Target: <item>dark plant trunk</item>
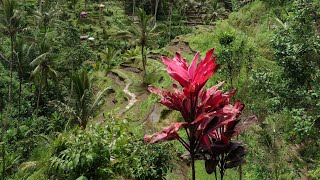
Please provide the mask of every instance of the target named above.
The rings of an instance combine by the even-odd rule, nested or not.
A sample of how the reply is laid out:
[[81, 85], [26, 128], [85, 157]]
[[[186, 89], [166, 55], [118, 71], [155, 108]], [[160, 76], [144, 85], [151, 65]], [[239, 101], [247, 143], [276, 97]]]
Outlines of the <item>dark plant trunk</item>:
[[230, 12], [234, 11], [233, 10], [232, 4], [231, 0], [223, 0], [224, 5], [225, 9], [229, 11]]
[[154, 20], [154, 24], [156, 24], [157, 18], [158, 5], [160, 0], [156, 0], [155, 9]]
[[134, 20], [135, 12], [136, 0], [133, 0], [133, 6], [132, 17]]
[[14, 36], [12, 35], [10, 36], [11, 44], [11, 55], [10, 70], [10, 80], [8, 92], [8, 102], [11, 103], [12, 89], [13, 73], [13, 63], [14, 59], [13, 61], [14, 57]]
[[79, 124], [80, 122], [80, 128], [82, 129], [86, 129], [86, 124], [85, 120], [80, 120]]
[[[275, 159], [276, 156], [273, 156], [273, 159], [274, 163], [273, 161], [274, 166], [275, 180], [278, 180], [279, 179], [278, 174], [278, 169], [276, 161], [276, 157]], [[272, 149], [273, 147], [272, 152], [276, 151], [275, 150], [276, 146], [276, 139], [275, 130], [273, 134]]]
[[[5, 180], [5, 169], [6, 165], [5, 162], [6, 164], [5, 149], [5, 143], [2, 143], [2, 180]], [[5, 125], [4, 120], [1, 114], [0, 113], [0, 118], [2, 122], [2, 129], [1, 138], [1, 142], [3, 142], [4, 137], [4, 133], [6, 129], [5, 130]]]
[[40, 80], [39, 87], [38, 95], [37, 100], [36, 110], [36, 114], [38, 114], [40, 101], [42, 90], [42, 82], [43, 76], [42, 78], [43, 74], [43, 71], [41, 70]]
[[19, 95], [18, 106], [19, 120], [21, 120], [21, 103], [22, 89], [22, 75], [20, 72], [19, 85]]
[[19, 79], [19, 96], [18, 103], [18, 107], [19, 121], [21, 120], [21, 105], [22, 89], [22, 83], [23, 71], [22, 70], [20, 58], [17, 58], [18, 65]]
[[243, 174], [242, 169], [242, 165], [240, 165], [239, 168], [239, 180], [243, 180]]
[[99, 25], [102, 29], [103, 28], [102, 25], [102, 21], [101, 17], [102, 7], [100, 7], [101, 3], [101, 0], [99, 0]]
[[46, 23], [44, 23], [44, 34], [46, 35], [48, 27]]
[[195, 180], [195, 156], [194, 152], [191, 153], [190, 151], [191, 155], [191, 159], [192, 173], [192, 180]]
[[220, 170], [219, 174], [220, 172], [220, 180], [224, 180], [223, 179], [225, 172], [225, 167], [224, 169], [225, 163], [225, 155], [223, 154], [221, 154], [219, 158], [220, 160], [220, 164], [219, 162], [218, 166]]
[[[240, 165], [238, 169], [239, 175], [239, 180], [242, 180], [243, 178], [242, 165]], [[236, 140], [237, 138], [237, 142], [239, 140], [239, 136], [237, 136]], [[246, 86], [245, 87], [246, 89]], [[246, 92], [246, 91], [245, 90], [245, 92]]]
[[141, 48], [142, 60], [142, 62], [144, 74], [144, 76], [147, 74], [146, 69], [146, 59], [145, 50], [145, 46], [143, 45], [141, 46], [142, 50]]
[[172, 9], [173, 4], [174, 3], [170, 2], [170, 6], [169, 17], [169, 43], [171, 40], [171, 36], [172, 22], [172, 15], [173, 7]]
[[71, 63], [71, 69], [72, 67], [71, 71], [70, 84], [71, 90], [70, 91], [71, 93], [69, 95], [69, 99], [71, 100], [73, 92], [73, 83], [74, 69], [74, 61], [72, 58]]
[[[42, 12], [42, 0], [38, 0], [38, 9], [41, 14]], [[40, 20], [41, 22], [40, 18], [38, 18], [37, 23], [38, 31], [41, 32], [41, 23]]]
[[232, 70], [233, 72], [231, 65], [228, 65], [228, 71], [230, 72], [228, 72], [230, 80], [231, 87], [233, 87], [233, 83]]

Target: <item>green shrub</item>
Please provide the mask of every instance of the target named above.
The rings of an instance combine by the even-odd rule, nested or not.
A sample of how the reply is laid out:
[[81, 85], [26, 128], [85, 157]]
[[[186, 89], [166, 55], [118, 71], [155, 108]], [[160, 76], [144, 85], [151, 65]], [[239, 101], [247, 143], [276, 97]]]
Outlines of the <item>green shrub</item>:
[[170, 162], [172, 158], [172, 148], [169, 144], [165, 145], [148, 146], [143, 142], [142, 137], [128, 131], [128, 123], [112, 122], [104, 124], [98, 124], [94, 126], [90, 126], [86, 130], [78, 129], [71, 133], [62, 134], [55, 140], [54, 154], [50, 160], [51, 163], [50, 172], [54, 178], [76, 179], [82, 176], [91, 179], [107, 179], [119, 177], [123, 177], [132, 179], [162, 179], [172, 167]]

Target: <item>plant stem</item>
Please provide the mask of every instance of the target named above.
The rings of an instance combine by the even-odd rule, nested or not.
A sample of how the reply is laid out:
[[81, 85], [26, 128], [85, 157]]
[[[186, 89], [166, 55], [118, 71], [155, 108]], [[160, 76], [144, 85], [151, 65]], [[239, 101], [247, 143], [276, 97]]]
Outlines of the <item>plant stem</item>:
[[42, 78], [43, 74], [43, 70], [41, 69], [40, 81], [38, 95], [37, 103], [36, 108], [36, 114], [38, 114], [39, 107], [41, 94], [42, 92], [41, 93], [42, 87], [42, 82], [43, 76]]
[[145, 77], [147, 73], [146, 70], [146, 61], [145, 50], [145, 46], [143, 45], [141, 46], [142, 50], [141, 48], [142, 62], [144, 74]]
[[220, 179], [223, 180], [224, 174], [224, 154], [221, 155], [221, 159], [220, 164], [221, 162], [220, 167]]
[[14, 37], [15, 36], [11, 35], [10, 39], [11, 43], [10, 41], [11, 45], [11, 55], [10, 70], [10, 78], [9, 89], [8, 98], [8, 102], [11, 103], [12, 88], [13, 74], [13, 67], [14, 51]]
[[0, 114], [0, 118], [2, 122], [2, 130], [1, 134], [2, 150], [2, 162], [3, 160], [2, 167], [2, 180], [6, 179], [5, 178], [5, 166], [6, 168], [5, 164], [6, 160], [5, 157], [6, 159], [5, 154], [5, 143], [3, 142], [4, 140], [5, 124], [2, 114]]
[[190, 150], [191, 158], [192, 172], [192, 180], [195, 180], [195, 155], [193, 149], [191, 152]]
[[22, 89], [22, 77], [20, 76], [22, 76], [20, 72], [19, 85], [19, 95], [18, 106], [19, 118], [19, 122], [21, 119], [21, 103]]
[[216, 166], [214, 172], [215, 176], [215, 180], [219, 180], [217, 178], [217, 173]]

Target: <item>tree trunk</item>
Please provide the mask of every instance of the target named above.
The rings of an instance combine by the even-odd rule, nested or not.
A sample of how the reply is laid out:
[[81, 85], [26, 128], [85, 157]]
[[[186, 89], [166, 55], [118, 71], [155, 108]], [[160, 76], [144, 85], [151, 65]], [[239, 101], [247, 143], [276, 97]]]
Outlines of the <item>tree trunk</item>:
[[160, 0], [156, 0], [155, 8], [154, 21], [154, 26], [156, 24], [157, 18], [158, 5]]
[[101, 17], [102, 7], [100, 7], [101, 3], [101, 0], [99, 0], [99, 25], [102, 29], [103, 28], [102, 25], [102, 18]]
[[172, 13], [173, 10], [172, 6], [173, 6], [172, 0], [170, 3], [169, 19], [169, 43], [171, 40], [171, 36], [172, 22], [172, 15], [173, 11]]
[[231, 0], [223, 0], [224, 5], [225, 9], [229, 11], [230, 12], [234, 11], [233, 10], [233, 8]]
[[192, 173], [192, 180], [195, 180], [195, 156], [193, 151], [191, 154], [191, 159]]
[[142, 48], [141, 52], [142, 56], [142, 62], [144, 74], [144, 77], [147, 73], [146, 72], [146, 61], [145, 50], [145, 46], [143, 45], [140, 47]]
[[42, 78], [43, 74], [43, 72], [41, 69], [40, 79], [39, 88], [37, 100], [36, 110], [36, 114], [38, 114], [39, 107], [41, 94], [42, 92], [41, 93], [42, 89], [42, 82], [43, 76]]
[[19, 85], [19, 95], [18, 106], [19, 120], [21, 120], [21, 103], [22, 89], [22, 76], [20, 72]]
[[134, 21], [135, 12], [136, 0], [133, 0], [133, 8], [132, 17]]
[[[5, 162], [6, 164], [5, 149], [5, 143], [2, 143], [2, 180], [5, 180], [5, 169], [6, 165]], [[2, 123], [2, 129], [1, 138], [1, 142], [3, 142], [4, 137], [4, 133], [6, 129], [5, 126], [4, 120], [2, 116], [2, 114], [0, 114], [0, 118]]]
[[71, 100], [73, 92], [73, 88], [74, 90], [73, 85], [74, 70], [74, 61], [72, 58], [71, 63], [71, 69], [72, 67], [71, 71], [70, 84], [71, 89], [70, 90], [71, 93], [69, 95], [69, 99]]
[[8, 102], [11, 103], [12, 88], [13, 74], [13, 63], [14, 59], [13, 61], [14, 57], [14, 36], [12, 35], [10, 36], [11, 44], [11, 55], [10, 70], [10, 80], [8, 92]]
[[47, 28], [48, 28], [46, 23], [44, 23], [44, 32], [45, 36], [47, 32]]
[[[225, 170], [224, 172], [224, 164], [225, 166], [224, 162], [225, 161], [221, 162], [220, 167], [220, 179], [223, 180], [224, 174]], [[221, 159], [224, 159], [224, 154], [222, 154], [221, 157]]]

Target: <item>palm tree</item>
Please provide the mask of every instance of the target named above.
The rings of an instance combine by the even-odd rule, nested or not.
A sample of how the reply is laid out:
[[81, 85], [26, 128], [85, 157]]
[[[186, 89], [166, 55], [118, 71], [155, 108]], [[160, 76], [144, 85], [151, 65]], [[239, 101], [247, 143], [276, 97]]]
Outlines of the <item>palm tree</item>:
[[153, 17], [149, 15], [147, 15], [145, 11], [139, 8], [138, 11], [138, 21], [136, 22], [132, 22], [132, 28], [130, 28], [129, 33], [126, 35], [129, 35], [129, 38], [133, 39], [133, 42], [141, 46], [141, 52], [142, 62], [144, 74], [146, 74], [146, 62], [147, 64], [146, 49], [147, 47], [151, 47], [153, 45], [151, 39], [153, 39], [158, 35], [156, 32], [157, 28], [158, 27], [154, 25], [153, 21]]
[[72, 78], [72, 79], [74, 86], [74, 90], [72, 93], [74, 94], [74, 98], [71, 102], [72, 107], [62, 102], [57, 101], [54, 103], [58, 110], [67, 116], [71, 119], [75, 119], [79, 124], [80, 127], [84, 129], [86, 128], [88, 121], [91, 117], [93, 117], [96, 111], [103, 103], [103, 99], [102, 99], [105, 93], [109, 88], [104, 88], [106, 89], [100, 91], [96, 94], [94, 94], [92, 86], [92, 81], [90, 77], [89, 76], [87, 71], [82, 71], [80, 72], [75, 74]]
[[91, 88], [91, 82], [89, 78], [88, 73], [85, 71], [82, 72], [77, 74], [75, 74], [72, 78], [74, 86], [74, 90], [76, 97], [76, 112], [78, 116], [78, 119], [80, 126], [81, 127], [85, 129], [90, 113], [90, 109], [88, 105], [89, 102], [91, 98], [92, 89]]
[[40, 9], [35, 12], [35, 15], [38, 21], [38, 27], [40, 31], [41, 24], [42, 25], [44, 29], [44, 33], [46, 33], [47, 32], [50, 25], [50, 24], [54, 22], [54, 18], [58, 15], [59, 12], [56, 7], [53, 7], [47, 10], [44, 7], [40, 6]]
[[107, 64], [107, 68], [110, 70], [111, 68], [111, 64], [113, 62], [111, 61], [115, 59], [118, 53], [119, 52], [112, 47], [108, 47], [110, 48], [107, 48], [100, 54], [102, 58], [102, 62], [106, 64]]
[[36, 58], [30, 63], [30, 66], [34, 68], [31, 74], [31, 78], [35, 79], [37, 84], [38, 84], [38, 94], [37, 101], [36, 112], [38, 112], [39, 105], [41, 96], [42, 90], [47, 88], [48, 86], [48, 79], [50, 78], [54, 80], [55, 82], [57, 79], [58, 75], [57, 71], [52, 68], [52, 61], [50, 57], [50, 48], [47, 43], [45, 39], [40, 43], [40, 55]]
[[17, 61], [17, 66], [19, 78], [19, 96], [18, 107], [19, 117], [21, 117], [21, 102], [22, 88], [22, 84], [23, 74], [25, 71], [24, 66], [23, 68], [23, 63], [28, 61], [29, 56], [31, 48], [34, 46], [32, 45], [28, 46], [22, 38], [18, 38], [16, 41], [15, 46], [15, 54]]
[[11, 100], [12, 85], [14, 56], [14, 44], [16, 36], [18, 32], [22, 28], [21, 23], [21, 17], [19, 12], [17, 9], [18, 6], [15, 0], [3, 0], [1, 1], [0, 2], [0, 31], [2, 32], [9, 37], [10, 37], [11, 49], [11, 59], [9, 65], [10, 63], [10, 82], [8, 88], [8, 102], [12, 101]]

